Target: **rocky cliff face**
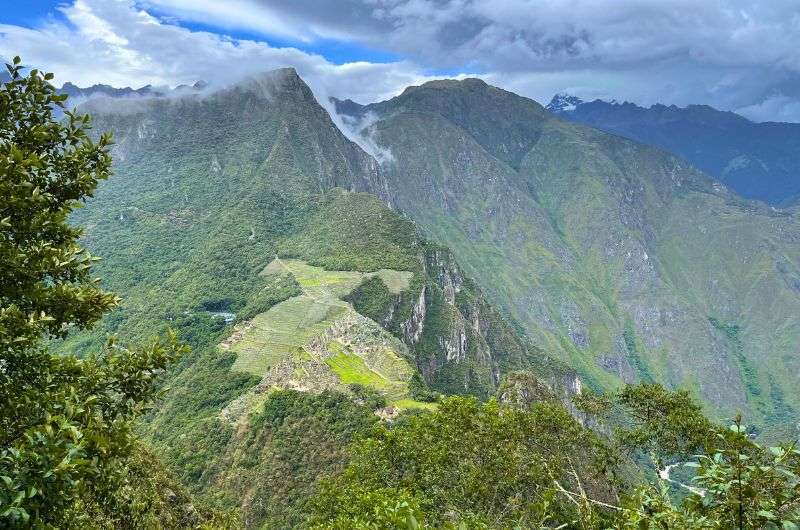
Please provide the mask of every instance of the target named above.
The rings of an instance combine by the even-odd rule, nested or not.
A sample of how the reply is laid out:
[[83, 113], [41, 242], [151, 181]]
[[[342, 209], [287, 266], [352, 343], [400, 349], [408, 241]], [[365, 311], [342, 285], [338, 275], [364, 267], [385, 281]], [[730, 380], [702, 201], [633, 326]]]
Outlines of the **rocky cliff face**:
[[[537, 376], [560, 388], [575, 374], [567, 367], [532, 345], [490, 305], [477, 285], [466, 277], [449, 250], [432, 244], [425, 244], [420, 255], [421, 271], [409, 292], [387, 298], [381, 308], [369, 315], [391, 330], [408, 346], [425, 381], [436, 390], [452, 393], [470, 393], [483, 396], [491, 395], [505, 373], [515, 370], [525, 369], [533, 371]], [[351, 298], [357, 310], [365, 312], [367, 289], [363, 289]]]

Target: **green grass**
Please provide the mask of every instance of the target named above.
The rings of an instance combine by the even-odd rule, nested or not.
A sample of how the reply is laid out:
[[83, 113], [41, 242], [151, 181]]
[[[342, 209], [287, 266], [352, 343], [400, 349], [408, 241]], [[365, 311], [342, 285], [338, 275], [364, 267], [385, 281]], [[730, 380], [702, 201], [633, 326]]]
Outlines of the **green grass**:
[[362, 358], [357, 355], [350, 353], [339, 353], [334, 356], [326, 359], [325, 362], [339, 377], [343, 384], [359, 384], [377, 389], [384, 389], [387, 385], [387, 380], [379, 374], [368, 367]]
[[337, 341], [330, 341], [327, 346], [334, 355], [325, 359], [325, 363], [336, 373], [343, 385], [360, 384], [377, 390], [392, 400], [407, 398], [409, 393], [409, 381], [413, 372], [409, 364], [390, 349], [381, 349], [363, 357], [355, 353], [347, 346]]
[[417, 409], [433, 411], [438, 409], [438, 404], [434, 403], [422, 402], [407, 398], [403, 398], [390, 402], [390, 405], [394, 406], [401, 410]]

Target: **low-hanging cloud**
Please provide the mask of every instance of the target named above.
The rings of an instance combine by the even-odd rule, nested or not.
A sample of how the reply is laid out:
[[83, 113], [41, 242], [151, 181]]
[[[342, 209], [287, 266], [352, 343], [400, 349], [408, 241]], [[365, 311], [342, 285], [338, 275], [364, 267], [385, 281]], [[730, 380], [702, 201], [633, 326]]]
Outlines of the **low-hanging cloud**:
[[359, 62], [336, 65], [319, 55], [305, 52], [293, 47], [273, 47], [264, 42], [233, 38], [206, 31], [193, 31], [157, 17], [142, 9], [132, 0], [76, 0], [61, 9], [67, 23], [52, 19], [33, 29], [0, 23], [0, 56], [21, 55], [25, 62], [56, 73], [56, 83], [69, 81], [81, 86], [104, 83], [120, 87], [127, 86], [191, 84], [201, 79], [217, 86], [225, 81], [284, 67], [294, 67], [309, 84], [322, 102], [322, 95], [346, 96], [365, 101], [390, 97], [404, 86], [429, 79], [416, 65], [403, 61], [386, 64]]
[[379, 120], [379, 116], [373, 112], [367, 112], [358, 116], [354, 116], [338, 113], [328, 99], [329, 103], [328, 110], [337, 125], [346, 137], [357, 144], [365, 151], [375, 158], [382, 165], [389, 164], [395, 161], [393, 154], [388, 146], [381, 146], [376, 139], [375, 123]]

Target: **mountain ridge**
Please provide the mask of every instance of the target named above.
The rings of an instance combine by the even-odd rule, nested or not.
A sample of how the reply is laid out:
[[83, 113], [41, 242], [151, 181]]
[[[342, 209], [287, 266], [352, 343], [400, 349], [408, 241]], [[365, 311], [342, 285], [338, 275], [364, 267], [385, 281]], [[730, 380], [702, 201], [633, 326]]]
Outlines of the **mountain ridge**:
[[[770, 414], [766, 388], [775, 387], [775, 395], [783, 395], [772, 379], [750, 365], [750, 358], [768, 354], [760, 332], [744, 345], [727, 331], [727, 320], [749, 319], [715, 291], [716, 253], [741, 260], [707, 236], [706, 222], [715, 226], [724, 241], [740, 241], [744, 255], [759, 254], [764, 244], [789, 250], [793, 236], [774, 240], [773, 229], [798, 231], [793, 217], [742, 198], [670, 153], [555, 118], [534, 102], [501, 90], [456, 82], [423, 85], [385, 102], [362, 106], [334, 101], [338, 110], [374, 115], [364, 133], [393, 154], [396, 161], [383, 165], [390, 184], [383, 197], [416, 220], [434, 240], [446, 242], [495, 303], [521, 322], [542, 349], [560, 352], [585, 377], [602, 387], [610, 382], [608, 375], [626, 380], [654, 380], [690, 387], [731, 414], [739, 407], [757, 416]], [[781, 277], [798, 273], [780, 254], [769, 277], [786, 291], [785, 303], [797, 307], [797, 294]], [[727, 219], [754, 223], [744, 241]], [[722, 268], [744, 286], [749, 281], [731, 264]], [[684, 238], [703, 240], [706, 251], [679, 243]], [[694, 236], [685, 219], [693, 217], [702, 230]], [[697, 217], [700, 203], [719, 214]], [[725, 286], [734, 301], [741, 289]], [[719, 378], [704, 374], [725, 374]]]
[[93, 133], [114, 132], [115, 174], [72, 219], [84, 228], [83, 243], [103, 258], [95, 270], [124, 302], [93, 331], [73, 335], [57, 347], [81, 352], [119, 332], [121, 341], [141, 339], [170, 326], [194, 349], [168, 374], [169, 393], [139, 428], [145, 439], [191, 491], [219, 507], [240, 509], [246, 527], [291, 527], [302, 521], [305, 499], [316, 490], [317, 477], [339, 471], [347, 461], [346, 446], [381, 418], [393, 419], [399, 410], [431, 408], [438, 393], [492, 396], [504, 375], [530, 370], [565, 402], [584, 388], [610, 390], [625, 382], [656, 381], [693, 391], [719, 417], [741, 410], [767, 434], [798, 417], [793, 375], [799, 359], [788, 345], [798, 334], [798, 228], [793, 214], [743, 199], [679, 159], [653, 148], [556, 118], [535, 102], [480, 82], [426, 83], [378, 105], [334, 102], [362, 137], [392, 154], [381, 162], [344, 135], [297, 73], [289, 70], [255, 76], [216, 90], [167, 95], [90, 99], [79, 109], [94, 115]]
[[[675, 205], [692, 208], [690, 198], [696, 195], [729, 218], [759, 218], [746, 251], [757, 248], [766, 228], [784, 215], [744, 200], [669, 154], [590, 129], [563, 123], [535, 102], [476, 79], [434, 81], [410, 88], [388, 101], [367, 105], [332, 99], [335, 108], [361, 130], [361, 137], [394, 154], [382, 163], [354, 146], [342, 148], [334, 166], [322, 164], [318, 147], [306, 169], [319, 175], [300, 188], [319, 191], [339, 187], [354, 191], [368, 191], [415, 221], [436, 243], [454, 248], [455, 256], [505, 316], [518, 323], [542, 350], [555, 352], [598, 389], [613, 387], [617, 381], [658, 380], [673, 385], [689, 385], [716, 406], [745, 409], [757, 416], [770, 417], [771, 390], [783, 395], [773, 375], [760, 374], [741, 349], [751, 346], [729, 332], [745, 317], [705, 284], [692, 284], [682, 267], [706, 278], [706, 257], [695, 248], [691, 259], [674, 239], [689, 229], [667, 211]], [[211, 134], [218, 138], [259, 120], [259, 105], [276, 103], [274, 90], [283, 91], [280, 98], [315, 109], [277, 136], [286, 139], [290, 129], [324, 144], [339, 131], [294, 69], [284, 69], [206, 94], [182, 94], [177, 100], [239, 121]], [[119, 134], [115, 155], [123, 161], [136, 157], [138, 148], [152, 149], [155, 132], [148, 127], [182, 106], [166, 96], [146, 98], [152, 118], [131, 120], [121, 116], [113, 125]], [[675, 361], [686, 354], [661, 347], [665, 333], [685, 351], [693, 341], [707, 344], [701, 370]], [[798, 271], [789, 259], [777, 258], [774, 276], [790, 288]], [[280, 139], [269, 157], [290, 153], [303, 143]], [[712, 372], [727, 374], [725, 379], [697, 381], [693, 373], [706, 371], [712, 365]], [[692, 322], [684, 338], [675, 327], [686, 317]], [[212, 171], [225, 166], [216, 154], [211, 159]], [[101, 103], [88, 103], [87, 110], [106, 112]], [[663, 226], [679, 231], [667, 238]], [[686, 296], [681, 289], [709, 294]], [[307, 200], [309, 191], [302, 191], [296, 200]], [[796, 304], [792, 294], [783, 302]], [[225, 98], [239, 102], [230, 108]], [[765, 345], [753, 343], [762, 354]]]
[[[800, 145], [800, 124], [772, 122], [755, 123], [731, 111], [720, 111], [708, 105], [692, 105], [681, 107], [656, 104], [646, 108], [628, 102], [622, 103], [597, 100], [586, 102], [572, 96], [561, 94], [555, 96], [548, 106], [549, 110], [565, 120], [587, 125], [647, 144], [662, 148], [676, 154], [748, 198], [761, 200], [777, 207], [794, 204], [800, 193], [800, 168], [794, 155]], [[567, 98], [572, 102], [569, 106], [563, 105]]]

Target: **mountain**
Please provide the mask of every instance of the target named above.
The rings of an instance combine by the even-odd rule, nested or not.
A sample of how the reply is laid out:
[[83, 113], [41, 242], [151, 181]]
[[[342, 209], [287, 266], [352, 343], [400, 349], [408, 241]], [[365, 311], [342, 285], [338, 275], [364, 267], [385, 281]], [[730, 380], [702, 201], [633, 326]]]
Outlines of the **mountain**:
[[199, 81], [192, 85], [180, 85], [174, 88], [166, 87], [155, 87], [151, 85], [146, 85], [136, 89], [128, 87], [120, 88], [116, 88], [112, 86], [103, 84], [96, 84], [88, 87], [82, 88], [70, 82], [64, 83], [59, 91], [61, 94], [65, 94], [74, 100], [78, 100], [101, 97], [120, 98], [125, 97], [161, 97], [169, 95], [183, 94], [202, 91], [207, 87], [207, 83]]
[[797, 156], [800, 145], [800, 123], [755, 123], [733, 112], [720, 111], [706, 105], [693, 105], [683, 108], [658, 104], [645, 108], [629, 103], [606, 102], [599, 100], [585, 102], [574, 96], [559, 93], [548, 104], [547, 109], [566, 120], [587, 125], [675, 153], [745, 197], [760, 200], [775, 206], [787, 206], [800, 199], [800, 161]]
[[797, 417], [800, 325], [800, 224], [795, 214], [745, 200], [683, 161], [663, 151], [558, 118], [533, 101], [473, 79], [435, 81], [409, 88], [391, 100], [364, 106], [334, 100], [344, 120], [389, 155], [383, 167], [387, 182], [371, 190], [413, 219], [432, 240], [448, 246], [468, 276], [473, 277], [494, 304], [520, 324], [537, 345], [576, 368], [586, 383], [595, 388], [611, 388], [623, 381], [652, 380], [693, 390], [717, 416], [729, 417], [739, 409], [759, 425], [788, 426]]
[[108, 288], [123, 296], [123, 304], [91, 332], [75, 335], [57, 346], [65, 351], [83, 351], [103, 341], [107, 333], [118, 333], [122, 341], [143, 339], [169, 325], [194, 349], [168, 376], [169, 393], [141, 428], [145, 438], [191, 490], [219, 506], [240, 508], [247, 527], [293, 527], [303, 519], [302, 505], [320, 476], [342, 468], [350, 439], [370, 429], [381, 415], [392, 418], [399, 410], [430, 407], [434, 392], [491, 395], [505, 373], [526, 368], [565, 393], [580, 385], [572, 370], [531, 344], [514, 323], [496, 311], [446, 247], [424, 239], [413, 223], [364, 190], [388, 187], [380, 164], [340, 132], [293, 69], [284, 69], [244, 80], [225, 88], [176, 95], [90, 99], [79, 109], [94, 116], [93, 130], [114, 132], [115, 173], [72, 221], [85, 228], [83, 240], [92, 253], [104, 257], [95, 270]]

